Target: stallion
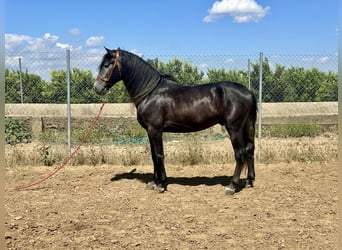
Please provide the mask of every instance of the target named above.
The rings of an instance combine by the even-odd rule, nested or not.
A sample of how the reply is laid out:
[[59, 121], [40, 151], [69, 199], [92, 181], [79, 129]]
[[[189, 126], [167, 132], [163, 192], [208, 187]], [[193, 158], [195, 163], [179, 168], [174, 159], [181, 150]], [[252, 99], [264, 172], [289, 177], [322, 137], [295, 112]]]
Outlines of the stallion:
[[255, 138], [255, 127], [257, 112], [256, 98], [252, 92], [242, 84], [226, 81], [190, 86], [184, 86], [178, 83], [172, 76], [161, 73], [140, 57], [127, 51], [119, 49], [113, 50], [105, 48], [106, 52], [99, 66], [99, 72], [94, 84], [94, 89], [97, 94], [102, 95], [106, 94], [115, 83], [122, 80], [137, 111], [137, 119], [140, 124], [147, 132], [149, 140], [154, 168], [153, 180], [147, 183], [147, 187], [162, 192], [167, 191], [167, 177], [164, 163], [163, 132], [187, 133], [206, 129], [216, 124], [224, 125], [228, 132], [233, 147], [236, 164], [234, 174], [232, 179], [225, 188], [225, 194], [233, 194], [240, 190], [241, 185], [240, 174], [245, 163], [248, 167], [247, 178], [245, 183], [246, 187], [252, 187], [255, 180], [254, 160]]

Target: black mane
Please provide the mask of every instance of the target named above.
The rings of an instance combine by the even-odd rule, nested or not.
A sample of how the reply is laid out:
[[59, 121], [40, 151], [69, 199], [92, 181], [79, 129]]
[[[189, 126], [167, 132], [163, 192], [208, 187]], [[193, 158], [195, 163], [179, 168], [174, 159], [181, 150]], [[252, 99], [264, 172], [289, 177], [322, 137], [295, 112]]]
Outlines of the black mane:
[[145, 61], [140, 57], [134, 54], [127, 51], [120, 50], [120, 61], [122, 65], [125, 65], [125, 67], [122, 66], [122, 73], [124, 82], [129, 93], [132, 101], [137, 105], [157, 87], [162, 77], [161, 73], [156, 69]]
[[167, 73], [160, 73], [161, 78], [163, 78], [167, 80], [171, 80], [172, 81], [177, 82], [176, 78], [171, 74]]

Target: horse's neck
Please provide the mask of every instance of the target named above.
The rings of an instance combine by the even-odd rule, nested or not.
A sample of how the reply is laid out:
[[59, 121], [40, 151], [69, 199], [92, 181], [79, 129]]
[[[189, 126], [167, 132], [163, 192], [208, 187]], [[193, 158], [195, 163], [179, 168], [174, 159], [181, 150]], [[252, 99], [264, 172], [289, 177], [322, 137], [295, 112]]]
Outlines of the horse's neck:
[[144, 61], [134, 55], [130, 55], [126, 61], [122, 67], [124, 67], [123, 78], [128, 92], [133, 102], [137, 105], [149, 94], [150, 94], [157, 85], [160, 79], [160, 73], [154, 69]]

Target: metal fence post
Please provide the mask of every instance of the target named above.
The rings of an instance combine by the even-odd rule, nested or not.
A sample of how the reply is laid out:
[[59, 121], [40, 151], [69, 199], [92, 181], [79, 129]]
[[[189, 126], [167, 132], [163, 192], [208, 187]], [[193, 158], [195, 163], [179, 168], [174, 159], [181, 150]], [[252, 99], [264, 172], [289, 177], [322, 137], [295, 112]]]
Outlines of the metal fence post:
[[258, 108], [259, 112], [258, 113], [258, 159], [260, 162], [261, 158], [261, 134], [262, 110], [262, 88], [263, 64], [263, 54], [264, 53], [260, 52], [259, 57], [259, 103]]
[[71, 116], [70, 97], [70, 51], [68, 48], [66, 51], [66, 71], [67, 89], [67, 127], [68, 141], [68, 145], [69, 155], [71, 152]]
[[21, 102], [23, 105], [23, 91], [22, 76], [22, 68], [21, 61], [21, 57], [19, 57], [19, 72], [20, 88]]
[[248, 87], [250, 91], [251, 87], [251, 83], [250, 72], [250, 67], [251, 63], [249, 58], [248, 61]]

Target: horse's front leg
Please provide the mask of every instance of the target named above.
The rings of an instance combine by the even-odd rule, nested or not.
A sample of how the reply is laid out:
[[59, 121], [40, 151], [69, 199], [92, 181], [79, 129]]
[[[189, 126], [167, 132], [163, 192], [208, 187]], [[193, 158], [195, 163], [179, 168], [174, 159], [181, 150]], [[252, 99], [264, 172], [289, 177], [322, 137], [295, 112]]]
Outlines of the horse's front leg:
[[167, 185], [167, 178], [164, 163], [163, 141], [162, 140], [162, 131], [152, 128], [151, 128], [147, 130], [147, 131], [149, 139], [152, 157], [153, 162], [154, 166], [154, 172], [153, 181], [149, 182], [147, 185], [148, 188], [156, 190], [160, 192], [162, 192], [166, 191]]

